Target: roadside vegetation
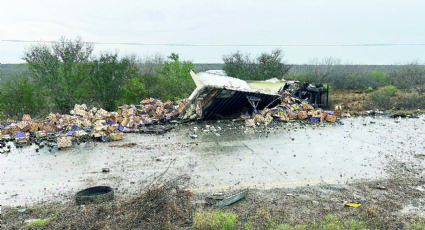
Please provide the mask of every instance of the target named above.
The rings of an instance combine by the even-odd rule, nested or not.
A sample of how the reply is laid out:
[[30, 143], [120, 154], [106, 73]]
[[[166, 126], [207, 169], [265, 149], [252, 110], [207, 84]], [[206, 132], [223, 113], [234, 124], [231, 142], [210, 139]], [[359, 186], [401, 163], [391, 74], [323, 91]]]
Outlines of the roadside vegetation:
[[166, 59], [155, 57], [142, 62], [134, 57], [120, 57], [115, 53], [102, 53], [98, 56], [93, 55], [93, 45], [85, 42], [79, 38], [72, 40], [61, 37], [60, 41], [55, 42], [50, 45], [40, 44], [31, 47], [24, 52], [23, 59], [27, 62], [28, 72], [22, 71], [11, 77], [0, 85], [0, 108], [4, 117], [19, 118], [24, 114], [29, 114], [35, 117], [51, 112], [68, 113], [76, 103], [80, 104], [84, 103], [91, 107], [103, 108], [109, 111], [115, 111], [120, 104], [138, 104], [142, 98], [152, 97], [167, 100], [174, 100], [188, 97], [195, 87], [188, 70], [194, 69], [194, 65], [188, 61], [181, 61], [178, 54], [173, 53]]
[[291, 67], [291, 66], [286, 64], [282, 62], [283, 57], [282, 52], [279, 48], [271, 52], [271, 54], [265, 53], [261, 54], [258, 58], [253, 59], [248, 55], [244, 55], [239, 52], [229, 55], [223, 57], [224, 64], [223, 69], [227, 75], [244, 80], [266, 80], [272, 78], [276, 78], [280, 79], [287, 74]]
[[[159, 56], [140, 58], [133, 56], [120, 58], [117, 53], [102, 53], [97, 56], [93, 53], [94, 46], [78, 38], [72, 39], [61, 38], [60, 40], [49, 45], [43, 44], [34, 45], [24, 51], [23, 59], [26, 64], [16, 66], [16, 71], [9, 65], [1, 64], [0, 107], [2, 118], [20, 118], [24, 114], [29, 114], [33, 117], [42, 117], [50, 112], [68, 113], [76, 103], [105, 109], [114, 112], [120, 104], [136, 104], [145, 98], [151, 97], [163, 100], [175, 100], [188, 97], [195, 87], [189, 73], [190, 68], [196, 71], [193, 62], [180, 60], [179, 55], [174, 53], [165, 58]], [[344, 67], [336, 58], [328, 57], [307, 66], [300, 71], [292, 71], [290, 66], [283, 61], [283, 53], [279, 48], [269, 53], [265, 53], [253, 58], [249, 55], [238, 52], [222, 56], [224, 64], [214, 64], [213, 68], [226, 70], [227, 75], [245, 80], [264, 80], [272, 78], [303, 81], [315, 83], [319, 82], [329, 86], [330, 108], [335, 104], [342, 104], [345, 110], [356, 112], [371, 110], [414, 111], [425, 110], [425, 66], [415, 63], [384, 70]], [[209, 65], [198, 65], [200, 70], [207, 70]]]
[[[182, 229], [205, 230], [243, 230], [266, 229], [275, 230], [346, 229], [425, 229], [425, 219], [419, 215], [413, 215], [403, 214], [403, 204], [407, 200], [419, 200], [423, 198], [422, 193], [412, 192], [412, 186], [422, 183], [405, 180], [392, 180], [380, 181], [389, 189], [385, 191], [375, 189], [371, 187], [375, 182], [367, 184], [352, 184], [345, 190], [340, 190], [337, 194], [334, 189], [321, 187], [282, 189], [280, 193], [275, 193], [271, 190], [266, 193], [253, 189], [248, 197], [230, 206], [220, 208], [193, 203], [193, 199], [198, 199], [194, 193], [171, 186], [173, 179], [161, 186], [148, 188], [135, 197], [104, 203], [78, 206], [71, 202], [67, 203], [49, 204], [15, 208], [11, 207], [2, 207], [2, 226], [6, 229]], [[357, 207], [346, 207], [338, 200], [352, 199], [353, 192], [365, 195], [361, 204]], [[288, 197], [289, 192], [296, 194]], [[329, 199], [329, 192], [333, 198]], [[272, 192], [273, 199], [269, 196]]]
[[[286, 76], [285, 80], [297, 80], [311, 82], [319, 82], [328, 84], [330, 87], [330, 94], [332, 99], [335, 104], [344, 104], [346, 109], [357, 112], [367, 110], [390, 110], [394, 111], [425, 110], [424, 96], [425, 90], [425, 66], [415, 63], [404, 65], [398, 68], [390, 68], [386, 71], [376, 70], [365, 70], [353, 68], [341, 68], [339, 61], [332, 58], [324, 58], [322, 62], [316, 65], [312, 65], [306, 70], [301, 73]], [[342, 98], [339, 94], [345, 94]]]

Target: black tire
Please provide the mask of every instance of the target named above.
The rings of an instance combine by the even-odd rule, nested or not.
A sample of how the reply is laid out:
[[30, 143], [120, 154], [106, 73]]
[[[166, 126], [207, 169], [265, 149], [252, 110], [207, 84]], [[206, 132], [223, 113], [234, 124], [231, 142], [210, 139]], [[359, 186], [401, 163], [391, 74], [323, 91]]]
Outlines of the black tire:
[[82, 190], [77, 193], [75, 198], [76, 202], [77, 205], [96, 204], [104, 202], [106, 202], [114, 200], [114, 192], [112, 188], [107, 186], [95, 186], [97, 187], [93, 187]]

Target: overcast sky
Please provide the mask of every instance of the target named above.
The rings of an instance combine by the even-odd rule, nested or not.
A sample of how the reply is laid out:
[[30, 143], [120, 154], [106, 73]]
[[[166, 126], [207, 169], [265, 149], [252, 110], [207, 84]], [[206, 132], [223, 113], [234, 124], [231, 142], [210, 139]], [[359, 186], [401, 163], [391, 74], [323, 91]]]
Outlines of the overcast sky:
[[[82, 0], [16, 0], [0, 2], [0, 63], [21, 63], [25, 49], [41, 41], [57, 41], [63, 36], [72, 40], [78, 36], [87, 42], [94, 42], [95, 52], [116, 52], [121, 56], [133, 54], [141, 58], [158, 54], [165, 57], [172, 52], [180, 54], [181, 59], [201, 63], [211, 63], [222, 62], [222, 56], [240, 51], [253, 57], [280, 47], [284, 52], [286, 62], [294, 64], [308, 64], [329, 56], [341, 60], [342, 64], [404, 64], [415, 61], [425, 64], [425, 1], [415, 0], [357, 0], [353, 1], [333, 0], [191, 0], [104, 0], [100, 1]], [[127, 45], [118, 43], [137, 43]]]

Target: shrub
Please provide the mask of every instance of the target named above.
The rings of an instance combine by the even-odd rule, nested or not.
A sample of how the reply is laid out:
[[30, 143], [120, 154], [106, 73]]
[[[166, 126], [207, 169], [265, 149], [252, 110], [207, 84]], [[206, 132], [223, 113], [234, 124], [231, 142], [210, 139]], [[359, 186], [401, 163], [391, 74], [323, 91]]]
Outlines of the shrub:
[[187, 61], [180, 61], [178, 54], [173, 53], [167, 58], [171, 60], [164, 62], [163, 67], [158, 70], [160, 77], [158, 81], [163, 84], [155, 86], [160, 87], [166, 92], [162, 96], [162, 100], [175, 100], [189, 97], [191, 93], [196, 87], [190, 75], [190, 70], [195, 71], [195, 67], [191, 62]]
[[251, 59], [248, 55], [244, 56], [239, 52], [229, 55], [223, 57], [224, 65], [223, 70], [228, 74], [226, 75], [245, 80], [264, 80], [272, 78], [276, 78], [280, 79], [284, 77], [288, 72], [292, 66], [282, 63], [282, 52], [279, 48], [271, 52], [271, 54], [263, 53], [259, 57], [255, 59]]
[[145, 86], [143, 82], [143, 79], [139, 78], [132, 78], [127, 80], [123, 87], [123, 92], [122, 97], [118, 100], [117, 104], [138, 104], [141, 100], [142, 99], [146, 97], [146, 91]]
[[371, 94], [371, 100], [372, 106], [376, 109], [388, 110], [393, 108], [395, 104], [394, 100], [393, 96], [394, 97], [398, 89], [394, 86], [386, 86], [384, 87], [379, 89]]
[[2, 85], [0, 86], [1, 90], [0, 99], [0, 108], [3, 114], [9, 117], [21, 118], [23, 114], [29, 114], [32, 116], [39, 114], [46, 106], [45, 98], [43, 95], [43, 89], [38, 85], [32, 82], [28, 77], [24, 76], [25, 77], [15, 77], [19, 80], [10, 80]]
[[378, 90], [378, 93], [381, 93], [392, 97], [395, 96], [396, 92], [397, 92], [397, 88], [394, 86], [385, 86]]
[[370, 82], [369, 86], [370, 86], [373, 88], [379, 87], [387, 85], [388, 81], [388, 80], [385, 73], [380, 71], [371, 71], [369, 75], [369, 82]]
[[401, 89], [414, 89], [420, 94], [424, 93], [425, 91], [425, 66], [414, 63], [403, 66], [401, 69], [400, 69], [392, 73], [391, 78], [394, 82], [395, 86], [396, 86]]
[[415, 109], [425, 109], [425, 96], [421, 96], [416, 94], [407, 94], [402, 96], [397, 100], [396, 107], [398, 109], [406, 110]]

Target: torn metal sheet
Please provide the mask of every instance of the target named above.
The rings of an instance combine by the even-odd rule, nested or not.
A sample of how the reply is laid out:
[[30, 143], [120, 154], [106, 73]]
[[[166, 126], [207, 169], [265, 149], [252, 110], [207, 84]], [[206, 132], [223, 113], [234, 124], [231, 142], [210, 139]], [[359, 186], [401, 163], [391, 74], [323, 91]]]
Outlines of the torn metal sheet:
[[190, 102], [180, 114], [180, 118], [185, 119], [199, 119], [204, 120], [228, 118], [234, 118], [238, 117], [242, 114], [255, 112], [266, 108], [270, 108], [277, 105], [281, 102], [281, 96], [277, 93], [254, 90], [249, 87], [248, 83], [242, 80], [230, 77], [203, 72], [196, 75], [192, 70], [190, 73], [197, 87], [189, 98]]

